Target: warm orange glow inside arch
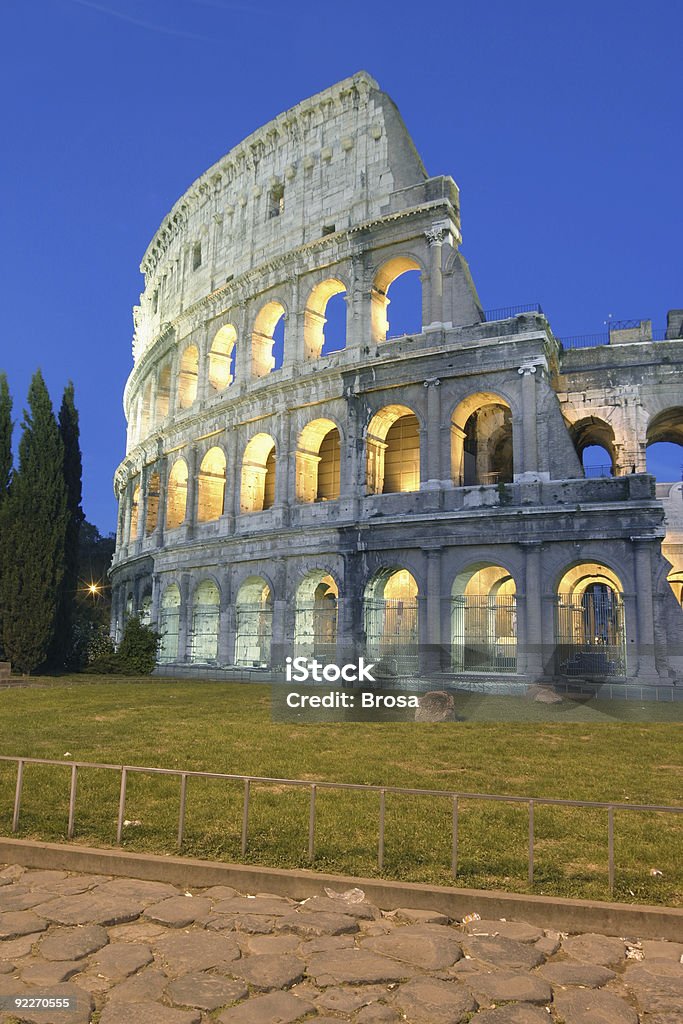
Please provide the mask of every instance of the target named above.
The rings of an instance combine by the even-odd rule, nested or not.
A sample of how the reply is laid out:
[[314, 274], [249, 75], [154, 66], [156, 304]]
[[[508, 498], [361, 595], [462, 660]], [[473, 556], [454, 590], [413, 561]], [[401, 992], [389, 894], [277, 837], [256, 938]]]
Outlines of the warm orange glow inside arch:
[[240, 499], [240, 512], [245, 513], [265, 510], [273, 506], [275, 495], [275, 440], [267, 433], [260, 433], [251, 438], [245, 449], [242, 463]]
[[391, 405], [383, 408], [374, 415], [368, 427], [366, 443], [367, 447], [366, 479], [368, 494], [377, 494], [416, 491], [420, 489], [420, 433], [419, 422], [410, 407], [401, 405]]
[[228, 387], [234, 380], [232, 371], [233, 357], [237, 336], [237, 332], [233, 325], [229, 324], [221, 327], [215, 336], [209, 352], [208, 367], [208, 376], [211, 387], [218, 392]]
[[313, 288], [309, 296], [304, 314], [304, 358], [308, 360], [316, 359], [321, 356], [325, 339], [324, 330], [326, 319], [325, 313], [328, 302], [335, 295], [346, 293], [346, 287], [339, 279], [331, 278], [321, 282]]
[[563, 574], [558, 587], [558, 594], [581, 596], [591, 584], [602, 584], [617, 593], [623, 593], [623, 587], [620, 579], [614, 571], [601, 563], [593, 562], [584, 562], [570, 568]]
[[301, 502], [310, 502], [334, 500], [338, 498], [340, 493], [340, 441], [338, 428], [331, 419], [321, 418], [312, 421], [304, 427], [299, 437], [296, 455], [296, 499]]
[[391, 284], [404, 274], [411, 271], [421, 272], [422, 268], [414, 258], [406, 256], [400, 256], [389, 260], [379, 268], [375, 276], [371, 296], [371, 335], [373, 342], [382, 342], [386, 340], [389, 329], [389, 322], [387, 314], [390, 301], [387, 294]]
[[181, 357], [178, 381], [178, 404], [181, 409], [190, 408], [196, 400], [198, 385], [198, 369], [199, 353], [196, 345], [189, 345], [184, 350]]
[[263, 306], [255, 319], [252, 334], [252, 376], [257, 377], [267, 376], [275, 367], [275, 359], [273, 355], [274, 333], [276, 327], [281, 318], [285, 315], [285, 310], [281, 303], [274, 301], [270, 301]]
[[226, 477], [226, 457], [222, 449], [216, 446], [210, 449], [201, 461], [198, 483], [197, 518], [200, 523], [218, 519], [223, 514]]
[[166, 526], [170, 529], [180, 526], [184, 521], [186, 513], [188, 481], [188, 469], [187, 464], [183, 458], [178, 458], [174, 463], [169, 475], [167, 493], [167, 503]]

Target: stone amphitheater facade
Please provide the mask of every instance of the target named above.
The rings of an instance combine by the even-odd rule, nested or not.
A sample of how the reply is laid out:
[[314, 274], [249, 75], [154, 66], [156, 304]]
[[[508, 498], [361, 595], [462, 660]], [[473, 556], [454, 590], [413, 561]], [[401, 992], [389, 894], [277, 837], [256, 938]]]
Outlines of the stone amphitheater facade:
[[[657, 440], [683, 441], [681, 311], [671, 311], [666, 340], [654, 341], [646, 323], [612, 329], [605, 343], [574, 349], [559, 343], [540, 309], [484, 312], [462, 254], [459, 189], [449, 176], [429, 177], [394, 104], [369, 75], [362, 72], [297, 105], [251, 135], [201, 176], [166, 216], [143, 257], [144, 291], [134, 313], [133, 367], [124, 394], [128, 450], [114, 477], [120, 512], [112, 573], [113, 633], [118, 637], [128, 616], [136, 613], [161, 631], [160, 672], [242, 678], [277, 678], [287, 654], [344, 662], [366, 653], [383, 677], [429, 677], [466, 686], [497, 687], [532, 681], [610, 683], [612, 692], [656, 686], [672, 694], [677, 673], [683, 673], [683, 506], [680, 483], [658, 484], [645, 471], [645, 446]], [[421, 302], [416, 330], [396, 336], [391, 323], [391, 292], [410, 274], [420, 282]], [[585, 475], [581, 452], [594, 443], [605, 448], [610, 465], [599, 478]], [[328, 314], [342, 296], [345, 324], [331, 331]]]

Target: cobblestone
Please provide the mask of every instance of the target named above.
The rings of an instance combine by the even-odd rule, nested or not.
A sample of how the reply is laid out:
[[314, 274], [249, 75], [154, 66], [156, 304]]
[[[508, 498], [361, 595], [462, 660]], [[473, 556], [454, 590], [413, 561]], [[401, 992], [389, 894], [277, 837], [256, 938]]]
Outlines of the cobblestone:
[[520, 921], [477, 921], [464, 928], [441, 913], [404, 908], [386, 913], [366, 902], [349, 905], [322, 895], [301, 903], [268, 894], [251, 897], [222, 885], [191, 893], [164, 883], [53, 871], [27, 871], [11, 865], [0, 870], [0, 996], [77, 995], [76, 1011], [23, 1011], [20, 1019], [0, 1009], [0, 1023], [61, 1024], [130, 1024], [292, 1024], [309, 1019], [317, 1024], [465, 1024], [683, 1024], [683, 944], [588, 934], [567, 936]]

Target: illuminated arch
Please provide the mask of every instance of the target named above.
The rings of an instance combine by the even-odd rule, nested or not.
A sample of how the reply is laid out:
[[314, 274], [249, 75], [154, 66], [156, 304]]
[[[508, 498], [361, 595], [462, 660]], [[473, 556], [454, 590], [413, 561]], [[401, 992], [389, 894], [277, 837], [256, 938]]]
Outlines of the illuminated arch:
[[295, 630], [294, 641], [297, 655], [315, 657], [324, 661], [334, 661], [336, 654], [338, 600], [339, 594], [337, 584], [333, 576], [323, 570], [313, 570], [306, 575], [297, 589], [295, 611]]
[[201, 463], [198, 480], [197, 511], [197, 522], [205, 522], [218, 519], [223, 514], [226, 477], [226, 456], [222, 449], [216, 446], [211, 448], [204, 456]]
[[457, 486], [485, 485], [513, 482], [513, 435], [511, 410], [507, 401], [495, 393], [482, 391], [474, 394], [461, 401], [452, 414], [451, 423], [451, 468], [453, 483]]
[[252, 377], [259, 377], [265, 376], [274, 370], [279, 369], [274, 353], [275, 340], [274, 336], [277, 326], [285, 315], [285, 308], [280, 302], [270, 301], [263, 306], [255, 319], [252, 334]]
[[334, 500], [340, 497], [340, 438], [338, 428], [332, 420], [321, 418], [308, 423], [300, 433], [296, 455], [296, 497], [299, 502], [313, 502]]
[[181, 457], [174, 462], [169, 474], [167, 494], [166, 527], [170, 529], [180, 526], [185, 520], [187, 504], [188, 478], [188, 467], [186, 461]]
[[249, 441], [245, 449], [242, 462], [240, 500], [240, 512], [264, 511], [273, 505], [275, 497], [275, 442], [269, 434], [258, 433]]
[[152, 382], [149, 378], [143, 390], [142, 398], [140, 420], [140, 439], [146, 438], [151, 431], [153, 424], [152, 391]]
[[171, 379], [171, 366], [169, 362], [160, 367], [157, 379], [157, 388], [154, 417], [155, 426], [160, 425], [168, 417], [170, 409]]
[[[373, 342], [382, 342], [387, 339], [390, 328], [390, 323], [387, 315], [390, 302], [388, 292], [392, 284], [400, 277], [409, 272], [421, 272], [422, 268], [415, 258], [408, 256], [398, 256], [389, 260], [378, 269], [373, 284], [371, 295], [371, 336]], [[420, 309], [420, 321], [422, 311]]]
[[196, 588], [193, 596], [190, 657], [193, 663], [206, 663], [215, 662], [217, 657], [220, 615], [220, 595], [217, 585], [211, 580], [204, 580]]
[[370, 580], [365, 589], [364, 606], [364, 624], [368, 657], [377, 661], [380, 675], [402, 675], [415, 673], [419, 667], [418, 644], [418, 585], [413, 575], [406, 568], [382, 569]]
[[160, 492], [160, 477], [158, 472], [154, 471], [149, 478], [147, 488], [146, 518], [145, 525], [145, 535], [148, 536], [152, 534], [157, 527], [158, 523]]
[[570, 676], [624, 676], [626, 669], [626, 643], [622, 586], [621, 580], [614, 570], [602, 563], [586, 561], [572, 565], [564, 571], [559, 582], [556, 603], [556, 660], [558, 673]]
[[129, 537], [129, 542], [133, 542], [138, 539], [139, 523], [140, 489], [139, 483], [133, 487], [131, 498], [130, 514]]
[[240, 585], [235, 604], [236, 620], [235, 665], [258, 667], [267, 667], [270, 663], [272, 636], [272, 591], [266, 580], [258, 576], [250, 576]]
[[391, 405], [385, 407], [375, 414], [369, 424], [367, 433], [366, 476], [368, 494], [379, 494], [420, 490], [420, 428], [418, 419], [410, 407], [399, 405]]
[[[346, 295], [346, 287], [339, 279], [331, 278], [321, 282], [314, 287], [309, 295], [304, 314], [304, 358], [308, 360], [318, 359], [323, 354], [326, 343], [325, 327], [326, 323], [326, 310], [330, 299], [337, 295]], [[338, 339], [330, 339], [331, 343], [329, 347], [335, 350], [345, 347], [345, 331], [344, 334], [344, 344], [340, 345], [335, 343]]]
[[172, 584], [165, 589], [161, 599], [158, 630], [161, 636], [158, 658], [159, 663], [163, 664], [175, 662], [178, 656], [178, 647], [181, 597], [178, 585]]
[[517, 617], [515, 580], [507, 569], [498, 564], [481, 562], [470, 566], [455, 577], [451, 592], [451, 625], [452, 667], [455, 672], [473, 671], [480, 672], [515, 673], [517, 666]]
[[178, 405], [180, 409], [186, 409], [191, 407], [197, 398], [199, 353], [196, 345], [189, 345], [184, 350], [181, 357], [178, 379]]
[[215, 336], [209, 351], [208, 362], [208, 375], [209, 383], [215, 392], [219, 392], [228, 387], [234, 380], [234, 361], [237, 333], [233, 325], [229, 324], [220, 328]]

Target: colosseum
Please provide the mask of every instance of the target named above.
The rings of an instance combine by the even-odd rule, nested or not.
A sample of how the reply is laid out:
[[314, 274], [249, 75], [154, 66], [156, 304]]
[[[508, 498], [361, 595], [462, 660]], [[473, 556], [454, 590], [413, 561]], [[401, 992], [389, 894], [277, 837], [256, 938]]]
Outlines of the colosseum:
[[[196, 180], [164, 219], [141, 261], [145, 289], [134, 312], [133, 368], [126, 386], [127, 452], [114, 477], [119, 511], [116, 552], [111, 571], [114, 637], [133, 613], [160, 631], [159, 673], [249, 680], [281, 679], [285, 656], [298, 654], [341, 664], [367, 654], [382, 678], [504, 691], [532, 682], [599, 688], [606, 693], [672, 699], [683, 676], [683, 498], [681, 482], [658, 483], [646, 471], [646, 447], [661, 441], [683, 443], [683, 310], [669, 311], [666, 335], [652, 331], [650, 321], [611, 324], [603, 338], [557, 340], [539, 306], [483, 311], [461, 245], [459, 190], [450, 176], [429, 177], [394, 104], [367, 73], [360, 73], [295, 106], [252, 134]], [[406, 282], [414, 282], [414, 324], [392, 323], [392, 302]], [[585, 449], [598, 446], [604, 451], [604, 467], [583, 467]]]

